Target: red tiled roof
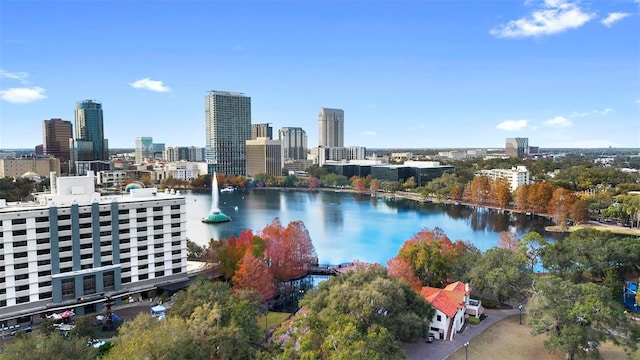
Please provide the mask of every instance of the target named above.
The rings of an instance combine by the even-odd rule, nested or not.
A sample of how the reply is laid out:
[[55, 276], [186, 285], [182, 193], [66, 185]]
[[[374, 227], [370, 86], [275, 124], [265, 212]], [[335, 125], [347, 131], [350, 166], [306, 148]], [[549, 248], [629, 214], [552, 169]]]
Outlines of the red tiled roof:
[[453, 318], [458, 310], [463, 308], [465, 304], [465, 295], [469, 295], [465, 290], [465, 284], [458, 281], [442, 289], [430, 287], [423, 287], [420, 293], [430, 304], [450, 318]]

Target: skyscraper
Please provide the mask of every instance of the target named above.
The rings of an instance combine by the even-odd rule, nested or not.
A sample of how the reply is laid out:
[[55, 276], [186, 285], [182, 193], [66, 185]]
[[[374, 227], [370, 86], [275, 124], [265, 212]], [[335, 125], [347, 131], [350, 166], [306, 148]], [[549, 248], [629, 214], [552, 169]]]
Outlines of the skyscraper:
[[135, 140], [135, 164], [141, 164], [146, 159], [151, 159], [154, 157], [153, 138], [151, 137], [137, 137]]
[[92, 161], [99, 160], [104, 161], [108, 160], [108, 140], [104, 138], [102, 104], [94, 100], [84, 100], [76, 103], [75, 112], [75, 134], [76, 150], [77, 154], [76, 161]]
[[52, 156], [60, 160], [62, 174], [67, 174], [69, 171], [69, 163], [71, 156], [69, 142], [73, 137], [71, 121], [67, 121], [57, 118], [51, 118], [53, 119], [43, 121], [43, 153], [46, 155]]
[[344, 147], [344, 111], [340, 109], [324, 108], [320, 108], [318, 117], [319, 123], [319, 141], [318, 145], [321, 147]]
[[293, 160], [307, 160], [307, 136], [305, 131], [299, 127], [282, 127], [279, 132], [279, 139], [281, 143], [282, 151], [282, 161]]
[[523, 158], [529, 154], [528, 138], [506, 138], [505, 153], [507, 156], [514, 157]]
[[205, 159], [209, 165], [208, 170], [211, 175], [214, 171], [228, 175], [246, 175], [246, 141], [251, 139], [251, 98], [241, 93], [212, 90], [205, 98], [206, 146]]

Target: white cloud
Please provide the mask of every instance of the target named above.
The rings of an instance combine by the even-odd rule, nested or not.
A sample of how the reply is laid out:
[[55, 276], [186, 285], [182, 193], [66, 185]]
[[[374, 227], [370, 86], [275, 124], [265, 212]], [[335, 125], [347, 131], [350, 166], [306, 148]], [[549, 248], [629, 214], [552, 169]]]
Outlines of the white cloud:
[[557, 116], [553, 118], [545, 121], [544, 120], [544, 125], [552, 127], [566, 127], [572, 125], [571, 121], [566, 118], [562, 116]]
[[541, 9], [534, 11], [528, 16], [515, 20], [511, 20], [506, 24], [500, 25], [489, 31], [494, 37], [505, 38], [535, 37], [556, 34], [571, 29], [578, 28], [596, 17], [595, 13], [588, 13], [583, 11], [576, 3], [572, 3], [565, 0], [545, 0]]
[[0, 78], [4, 78], [17, 80], [24, 84], [28, 83], [27, 82], [28, 73], [24, 72], [18, 72], [16, 73], [7, 71], [3, 69], [0, 69]]
[[362, 132], [362, 135], [369, 136], [375, 136], [377, 135], [376, 132], [370, 130], [366, 130]]
[[615, 23], [624, 18], [630, 16], [630, 14], [629, 13], [617, 12], [612, 12], [614, 13], [609, 13], [607, 17], [601, 21], [602, 24], [608, 27], [610, 27]]
[[523, 119], [519, 120], [508, 120], [504, 121], [496, 126], [497, 130], [498, 129], [509, 131], [519, 130], [527, 127], [527, 125], [528, 121], [526, 120]]
[[593, 110], [593, 113], [596, 114], [602, 115], [606, 115], [615, 111], [614, 109], [610, 108], [606, 108], [602, 110]]
[[164, 85], [162, 81], [156, 80], [152, 80], [148, 78], [144, 78], [128, 84], [134, 88], [143, 89], [158, 92], [168, 92], [172, 89], [169, 87]]
[[46, 90], [40, 87], [33, 87], [31, 88], [11, 88], [4, 90], [0, 90], [0, 98], [8, 102], [15, 103], [28, 103], [47, 98], [47, 96], [43, 94]]

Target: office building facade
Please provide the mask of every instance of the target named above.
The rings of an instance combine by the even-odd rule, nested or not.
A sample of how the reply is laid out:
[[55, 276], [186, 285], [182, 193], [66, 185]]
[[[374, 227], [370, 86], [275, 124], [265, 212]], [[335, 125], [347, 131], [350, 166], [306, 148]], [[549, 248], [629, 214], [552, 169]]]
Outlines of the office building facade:
[[282, 150], [282, 161], [295, 160], [306, 160], [308, 151], [307, 142], [307, 136], [305, 131], [299, 127], [282, 127], [279, 132], [278, 137], [280, 141]]
[[71, 158], [70, 146], [70, 142], [73, 138], [72, 123], [58, 118], [51, 118], [53, 119], [43, 121], [43, 154], [45, 155], [52, 156], [60, 160], [62, 173], [66, 175], [69, 171], [69, 162]]
[[529, 152], [528, 138], [506, 138], [505, 153], [507, 156], [514, 157], [523, 158], [527, 156]]
[[154, 146], [152, 137], [137, 137], [135, 140], [135, 164], [142, 164], [145, 159], [154, 159]]
[[246, 141], [251, 139], [251, 98], [241, 93], [221, 91], [210, 91], [205, 100], [206, 144], [205, 159], [209, 166], [209, 173], [217, 172], [227, 175], [246, 175]]
[[246, 141], [247, 157], [247, 168], [246, 175], [251, 176], [265, 173], [274, 176], [282, 176], [281, 145], [279, 140], [271, 140], [267, 138], [258, 138], [258, 139]]
[[251, 127], [252, 130], [251, 139], [254, 140], [258, 138], [266, 138], [270, 140], [274, 139], [273, 138], [273, 130], [271, 124], [265, 123], [261, 123], [263, 124], [252, 124]]
[[132, 189], [128, 195], [102, 197], [94, 189], [95, 176], [91, 172], [86, 176], [57, 177], [51, 173], [51, 193], [37, 194], [33, 202], [16, 204], [0, 199], [0, 255], [3, 259], [0, 273], [0, 327], [38, 320], [42, 315], [72, 309], [79, 315], [99, 311], [107, 298], [115, 300], [156, 290], [160, 286], [188, 281], [187, 262], [185, 198], [176, 194], [158, 193], [155, 188]]
[[325, 108], [321, 108], [318, 113], [319, 133], [319, 139], [318, 146], [323, 147], [344, 147], [344, 111], [340, 109]]

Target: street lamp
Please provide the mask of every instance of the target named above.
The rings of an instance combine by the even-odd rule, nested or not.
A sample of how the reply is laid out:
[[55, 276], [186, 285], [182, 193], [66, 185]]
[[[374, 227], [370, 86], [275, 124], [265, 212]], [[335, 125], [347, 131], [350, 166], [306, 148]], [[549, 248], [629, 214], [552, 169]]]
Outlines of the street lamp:
[[465, 350], [465, 360], [468, 360], [468, 352], [469, 342], [465, 342], [464, 344]]
[[519, 324], [522, 324], [522, 313], [523, 305], [521, 304], [518, 305], [519, 313]]

